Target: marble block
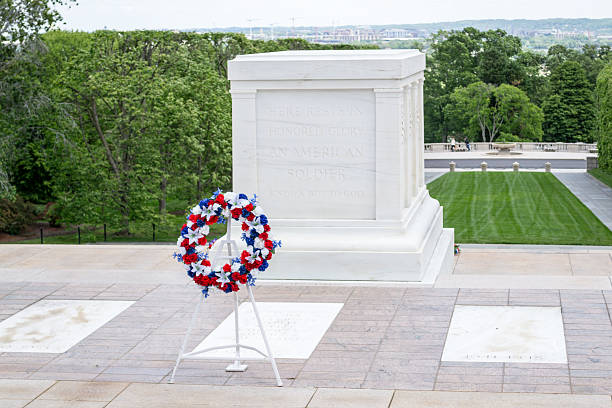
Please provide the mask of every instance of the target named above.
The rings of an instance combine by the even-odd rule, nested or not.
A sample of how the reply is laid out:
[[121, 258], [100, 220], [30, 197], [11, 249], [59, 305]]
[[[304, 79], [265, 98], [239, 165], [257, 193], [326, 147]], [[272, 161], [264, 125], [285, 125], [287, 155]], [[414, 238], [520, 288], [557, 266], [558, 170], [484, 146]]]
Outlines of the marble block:
[[[308, 359], [343, 306], [343, 303], [316, 303], [258, 302], [257, 305], [272, 352], [275, 358]], [[240, 343], [249, 346], [255, 347], [265, 353], [265, 345], [250, 302], [244, 302], [239, 307]], [[197, 351], [216, 346], [235, 344], [235, 328], [234, 313], [232, 313], [192, 351]], [[236, 349], [221, 349], [204, 353], [199, 356], [205, 357], [234, 358]], [[246, 349], [241, 349], [241, 356], [248, 359], [264, 358], [256, 352]], [[197, 355], [189, 358], [198, 359]]]
[[552, 363], [567, 363], [564, 330], [560, 307], [487, 306], [465, 306], [457, 305], [454, 311], [441, 361], [480, 362]]
[[61, 353], [65, 352], [133, 304], [133, 301], [72, 300], [41, 300], [5, 320], [0, 323], [0, 352]]
[[[442, 227], [442, 207], [429, 196], [424, 180], [423, 139], [423, 73], [425, 66], [425, 55], [416, 50], [348, 50], [344, 51], [291, 51], [237, 56], [228, 66], [233, 106], [233, 191], [251, 194], [256, 193], [269, 218], [276, 238], [282, 240], [283, 247], [261, 278], [284, 279], [413, 281], [432, 283], [440, 271], [451, 271], [453, 252], [453, 230]], [[235, 226], [233, 236], [240, 236], [240, 226]]]

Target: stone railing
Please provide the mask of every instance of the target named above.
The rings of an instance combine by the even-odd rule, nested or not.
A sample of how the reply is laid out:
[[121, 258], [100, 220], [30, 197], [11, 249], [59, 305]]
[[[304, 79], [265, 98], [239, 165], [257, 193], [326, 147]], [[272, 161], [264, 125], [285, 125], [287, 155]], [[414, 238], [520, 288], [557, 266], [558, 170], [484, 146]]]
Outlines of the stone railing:
[[[597, 153], [597, 143], [557, 143], [535, 142], [516, 142], [515, 151], [556, 152], [587, 153]], [[451, 152], [451, 143], [430, 143], [424, 145], [425, 152]], [[495, 150], [494, 143], [473, 142], [470, 145], [472, 151], [491, 151]], [[455, 151], [465, 151], [466, 148], [464, 143], [457, 143]]]

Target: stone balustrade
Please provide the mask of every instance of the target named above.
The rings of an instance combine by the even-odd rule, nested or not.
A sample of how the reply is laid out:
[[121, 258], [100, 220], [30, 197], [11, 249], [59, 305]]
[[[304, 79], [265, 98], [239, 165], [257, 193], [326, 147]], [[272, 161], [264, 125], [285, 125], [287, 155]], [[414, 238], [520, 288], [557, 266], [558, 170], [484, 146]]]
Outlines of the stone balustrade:
[[[518, 151], [562, 152], [579, 153], [597, 153], [597, 143], [557, 143], [535, 142], [517, 142], [513, 150]], [[424, 152], [451, 152], [451, 143], [429, 143], [424, 145]], [[495, 142], [491, 143], [474, 142], [470, 143], [471, 151], [494, 151]], [[467, 150], [464, 143], [456, 143], [455, 151], [463, 151]]]

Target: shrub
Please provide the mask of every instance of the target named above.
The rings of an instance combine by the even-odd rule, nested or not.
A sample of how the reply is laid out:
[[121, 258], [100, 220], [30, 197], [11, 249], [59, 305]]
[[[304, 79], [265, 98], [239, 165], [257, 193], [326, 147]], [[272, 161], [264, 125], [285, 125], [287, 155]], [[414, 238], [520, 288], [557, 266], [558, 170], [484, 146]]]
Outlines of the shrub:
[[13, 201], [6, 199], [0, 199], [0, 232], [16, 235], [24, 231], [25, 227], [31, 223], [35, 217], [35, 210], [33, 205], [25, 201], [20, 197], [18, 197]]

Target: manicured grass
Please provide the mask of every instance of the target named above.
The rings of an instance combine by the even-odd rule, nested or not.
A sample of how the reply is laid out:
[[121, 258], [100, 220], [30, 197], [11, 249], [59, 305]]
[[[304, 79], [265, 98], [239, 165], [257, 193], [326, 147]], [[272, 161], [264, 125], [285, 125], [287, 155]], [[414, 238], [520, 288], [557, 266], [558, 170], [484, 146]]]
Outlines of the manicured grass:
[[598, 168], [594, 169], [592, 169], [588, 171], [592, 176], [598, 179], [604, 183], [605, 184], [612, 188], [612, 171], [606, 171], [602, 169]]
[[428, 185], [431, 196], [439, 200], [444, 207], [444, 226], [455, 228], [455, 241], [461, 243], [559, 244], [576, 245], [612, 245], [612, 232], [557, 179], [551, 173], [509, 172], [458, 172], [447, 174], [435, 180]]

